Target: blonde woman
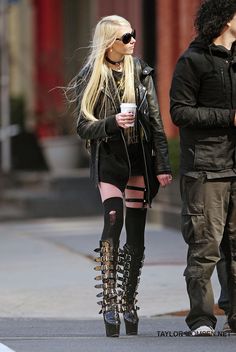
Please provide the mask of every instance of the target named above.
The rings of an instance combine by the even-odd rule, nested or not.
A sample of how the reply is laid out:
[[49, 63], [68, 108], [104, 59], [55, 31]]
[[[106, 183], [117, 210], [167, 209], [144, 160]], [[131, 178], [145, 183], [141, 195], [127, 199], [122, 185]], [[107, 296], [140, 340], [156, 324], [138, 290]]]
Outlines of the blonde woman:
[[[120, 326], [119, 312], [123, 313], [127, 335], [136, 335], [138, 330], [138, 319], [136, 303], [137, 288], [141, 269], [144, 258], [144, 235], [147, 209], [158, 190], [159, 184], [166, 187], [171, 181], [171, 173], [168, 158], [168, 151], [166, 137], [164, 132], [152, 76], [153, 69], [142, 61], [132, 56], [136, 41], [135, 31], [127, 20], [121, 17], [114, 15], [102, 18], [96, 26], [90, 54], [85, 65], [76, 79], [74, 87], [77, 93], [78, 111], [78, 118], [77, 131], [80, 137], [87, 140], [90, 147], [91, 157], [91, 178], [99, 189], [104, 209], [104, 226], [99, 247], [95, 251], [101, 254], [96, 260], [98, 264], [95, 269], [101, 271], [101, 275], [97, 276], [95, 280], [102, 280], [95, 286], [103, 291], [96, 296], [103, 298], [100, 303], [104, 319], [107, 336], [119, 336]], [[126, 207], [125, 226], [127, 235], [123, 250], [119, 249], [119, 240], [124, 221], [123, 214], [123, 197], [125, 201]], [[123, 102], [130, 103], [135, 103], [137, 107], [136, 114], [131, 112], [121, 113], [120, 106]]]

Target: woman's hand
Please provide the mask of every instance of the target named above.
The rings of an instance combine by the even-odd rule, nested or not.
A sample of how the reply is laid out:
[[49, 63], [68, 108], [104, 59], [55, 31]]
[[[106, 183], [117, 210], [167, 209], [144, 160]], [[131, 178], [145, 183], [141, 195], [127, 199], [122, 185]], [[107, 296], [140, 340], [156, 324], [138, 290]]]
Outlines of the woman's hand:
[[116, 121], [118, 126], [125, 129], [130, 127], [129, 125], [133, 123], [135, 119], [135, 117], [133, 113], [128, 112], [126, 113], [120, 113], [116, 115]]
[[159, 174], [161, 175], [157, 175], [157, 178], [161, 186], [164, 187], [168, 185], [172, 182], [172, 175], [168, 174]]

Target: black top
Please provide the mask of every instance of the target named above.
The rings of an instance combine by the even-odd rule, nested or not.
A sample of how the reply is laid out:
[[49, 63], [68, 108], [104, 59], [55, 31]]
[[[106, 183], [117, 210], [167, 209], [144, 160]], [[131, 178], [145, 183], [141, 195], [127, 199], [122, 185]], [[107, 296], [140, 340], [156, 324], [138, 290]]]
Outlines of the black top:
[[[132, 144], [139, 143], [140, 139], [140, 137], [138, 129], [138, 122], [136, 117], [134, 127], [131, 127], [123, 131], [126, 141], [128, 145]], [[113, 75], [117, 88], [120, 102], [122, 102], [122, 98], [124, 91], [124, 77], [123, 72], [112, 70]]]

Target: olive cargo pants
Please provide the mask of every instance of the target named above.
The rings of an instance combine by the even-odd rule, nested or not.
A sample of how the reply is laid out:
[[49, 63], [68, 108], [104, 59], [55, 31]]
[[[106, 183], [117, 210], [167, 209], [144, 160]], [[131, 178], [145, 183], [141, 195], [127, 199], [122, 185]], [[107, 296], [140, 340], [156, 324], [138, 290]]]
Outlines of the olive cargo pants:
[[224, 252], [227, 264], [229, 279], [229, 289], [230, 303], [229, 322], [232, 329], [236, 332], [236, 178], [225, 178], [209, 180], [203, 175], [196, 179], [188, 176], [182, 176], [180, 182], [180, 187], [182, 202], [182, 233], [185, 241], [188, 245], [187, 264], [184, 274], [186, 279], [187, 289], [190, 301], [190, 311], [185, 321], [192, 331], [202, 325], [212, 326], [214, 328], [216, 324], [216, 318], [213, 313], [214, 301], [214, 297], [211, 282], [211, 276], [218, 260], [220, 259], [220, 244], [224, 233], [227, 240], [227, 244], [224, 248]]

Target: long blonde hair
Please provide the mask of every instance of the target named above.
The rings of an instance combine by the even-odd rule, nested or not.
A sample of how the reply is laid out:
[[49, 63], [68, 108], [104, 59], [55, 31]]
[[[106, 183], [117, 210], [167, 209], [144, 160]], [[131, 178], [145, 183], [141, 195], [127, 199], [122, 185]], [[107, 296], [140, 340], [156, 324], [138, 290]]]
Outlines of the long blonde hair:
[[[81, 110], [88, 119], [97, 120], [94, 114], [94, 108], [102, 88], [108, 89], [108, 82], [112, 77], [111, 69], [107, 65], [105, 61], [105, 55], [108, 48], [113, 44], [116, 39], [118, 30], [120, 26], [130, 26], [130, 23], [122, 17], [115, 15], [103, 17], [96, 26], [91, 47], [90, 53], [87, 59], [84, 69], [88, 68], [92, 72], [86, 87], [83, 93], [81, 104]], [[124, 91], [121, 100], [124, 102], [135, 102], [134, 75], [134, 70], [133, 59], [131, 55], [125, 55], [124, 60]]]

